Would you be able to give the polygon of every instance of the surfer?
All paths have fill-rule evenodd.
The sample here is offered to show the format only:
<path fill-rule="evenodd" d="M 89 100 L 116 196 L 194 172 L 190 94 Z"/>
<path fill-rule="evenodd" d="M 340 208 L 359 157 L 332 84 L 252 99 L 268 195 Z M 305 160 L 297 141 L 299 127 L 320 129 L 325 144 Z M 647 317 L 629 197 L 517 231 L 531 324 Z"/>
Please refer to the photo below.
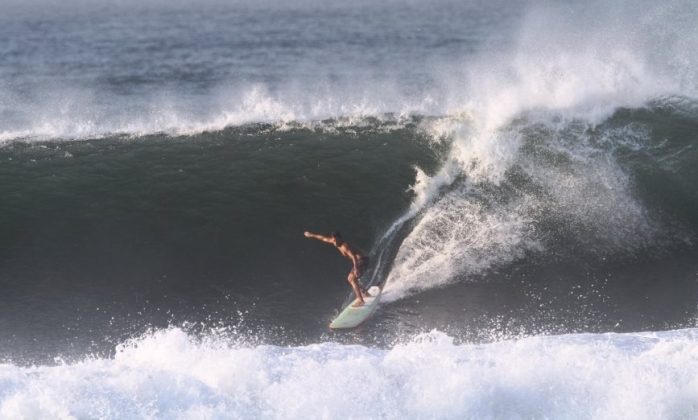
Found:
<path fill-rule="evenodd" d="M 360 283 L 359 279 L 365 272 L 369 264 L 369 258 L 343 240 L 339 232 L 335 232 L 328 236 L 316 234 L 307 231 L 303 233 L 305 237 L 315 239 L 335 246 L 341 255 L 352 261 L 353 267 L 347 278 L 357 298 L 358 302 L 351 306 L 357 307 L 364 305 L 364 297 L 370 297 L 370 295 Z"/>

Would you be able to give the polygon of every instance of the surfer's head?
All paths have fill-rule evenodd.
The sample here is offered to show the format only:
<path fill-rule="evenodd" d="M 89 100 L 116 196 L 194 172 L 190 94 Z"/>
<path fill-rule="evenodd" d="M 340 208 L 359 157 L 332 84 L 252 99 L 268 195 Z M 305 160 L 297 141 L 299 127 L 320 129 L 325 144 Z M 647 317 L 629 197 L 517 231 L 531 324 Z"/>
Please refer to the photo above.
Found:
<path fill-rule="evenodd" d="M 336 231 L 332 233 L 331 236 L 334 241 L 334 245 L 336 246 L 340 246 L 343 242 L 342 237 L 340 232 Z"/>

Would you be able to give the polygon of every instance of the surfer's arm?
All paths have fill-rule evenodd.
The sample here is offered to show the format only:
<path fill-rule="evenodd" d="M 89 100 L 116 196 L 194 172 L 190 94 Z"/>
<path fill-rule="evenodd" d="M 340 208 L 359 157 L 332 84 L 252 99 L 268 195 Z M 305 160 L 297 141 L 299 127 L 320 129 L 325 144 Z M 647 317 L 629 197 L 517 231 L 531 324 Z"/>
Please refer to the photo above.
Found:
<path fill-rule="evenodd" d="M 332 243 L 332 238 L 317 234 L 306 231 L 305 230 L 304 235 L 305 237 L 322 241 L 328 243 Z"/>

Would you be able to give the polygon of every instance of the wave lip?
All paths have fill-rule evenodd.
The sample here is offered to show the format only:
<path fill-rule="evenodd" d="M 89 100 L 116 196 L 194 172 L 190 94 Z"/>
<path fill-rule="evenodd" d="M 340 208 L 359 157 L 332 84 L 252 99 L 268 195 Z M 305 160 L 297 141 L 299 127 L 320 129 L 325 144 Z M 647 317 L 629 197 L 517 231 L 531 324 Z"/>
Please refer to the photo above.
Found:
<path fill-rule="evenodd" d="M 599 1 L 578 8 L 545 3 L 531 5 L 511 50 L 490 52 L 469 63 L 464 75 L 465 92 L 444 115 L 466 115 L 465 121 L 448 124 L 446 118 L 434 125 L 434 138 L 450 138 L 450 151 L 440 171 L 431 177 L 419 175 L 414 186 L 418 210 L 410 209 L 412 229 L 400 243 L 386 283 L 386 300 L 397 300 L 421 290 L 438 287 L 554 248 L 556 237 L 573 237 L 583 249 L 606 255 L 625 253 L 654 246 L 667 228 L 660 225 L 633 188 L 635 179 L 614 149 L 623 141 L 651 142 L 642 124 L 626 123 L 619 131 L 613 128 L 612 118 L 619 110 L 651 107 L 653 102 L 696 96 L 695 70 L 685 65 L 698 62 L 693 50 L 685 54 L 676 53 L 686 45 L 696 45 L 696 29 L 683 17 L 696 15 L 696 9 L 681 1 L 641 8 L 621 2 L 612 8 Z"/>
<path fill-rule="evenodd" d="M 453 339 L 437 330 L 386 350 L 325 342 L 302 347 L 236 346 L 214 336 L 198 341 L 176 327 L 151 334 L 119 346 L 114 358 L 85 360 L 79 363 L 50 366 L 21 367 L 10 364 L 0 365 L 0 415 L 5 418 L 440 418 L 690 418 L 698 415 L 698 329 L 622 334 L 586 334 L 535 337 L 479 345 L 454 343 Z"/>

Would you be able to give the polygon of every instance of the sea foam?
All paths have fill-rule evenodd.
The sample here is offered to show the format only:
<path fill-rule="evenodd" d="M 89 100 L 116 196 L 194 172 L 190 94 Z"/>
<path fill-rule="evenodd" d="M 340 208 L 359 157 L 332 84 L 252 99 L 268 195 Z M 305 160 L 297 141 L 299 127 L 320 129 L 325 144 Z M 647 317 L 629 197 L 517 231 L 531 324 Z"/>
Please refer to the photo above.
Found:
<path fill-rule="evenodd" d="M 435 331 L 385 349 L 327 342 L 300 347 L 256 346 L 233 345 L 220 338 L 195 339 L 177 327 L 153 333 L 119 346 L 113 358 L 98 358 L 54 366 L 22 367 L 7 363 L 0 365 L 0 416 L 4 418 L 50 418 L 54 419 L 93 418 L 119 419 L 132 418 L 388 418 L 515 418 L 616 419 L 695 418 L 698 414 L 698 330 L 692 329 L 652 333 L 590 334 L 533 337 L 487 344 L 456 344 L 451 337 Z"/>

